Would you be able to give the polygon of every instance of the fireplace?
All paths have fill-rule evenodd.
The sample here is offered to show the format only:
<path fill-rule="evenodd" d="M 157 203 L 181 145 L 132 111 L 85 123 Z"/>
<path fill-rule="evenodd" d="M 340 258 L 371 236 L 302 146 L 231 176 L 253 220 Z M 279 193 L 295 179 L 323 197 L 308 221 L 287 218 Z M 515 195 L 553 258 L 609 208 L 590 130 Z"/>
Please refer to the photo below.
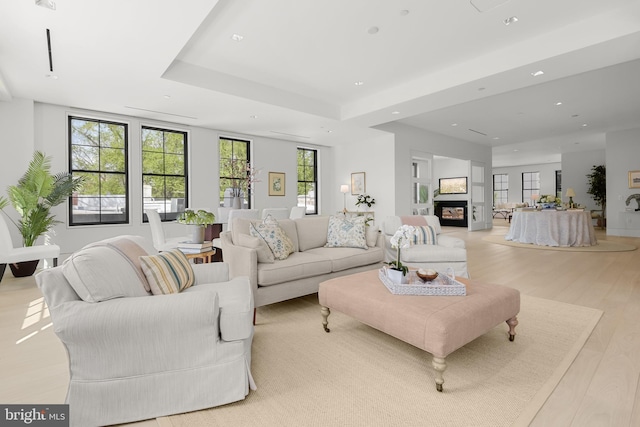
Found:
<path fill-rule="evenodd" d="M 466 227 L 468 226 L 467 207 L 467 201 L 438 201 L 435 211 L 440 220 L 440 224 L 443 226 L 453 226 Z"/>

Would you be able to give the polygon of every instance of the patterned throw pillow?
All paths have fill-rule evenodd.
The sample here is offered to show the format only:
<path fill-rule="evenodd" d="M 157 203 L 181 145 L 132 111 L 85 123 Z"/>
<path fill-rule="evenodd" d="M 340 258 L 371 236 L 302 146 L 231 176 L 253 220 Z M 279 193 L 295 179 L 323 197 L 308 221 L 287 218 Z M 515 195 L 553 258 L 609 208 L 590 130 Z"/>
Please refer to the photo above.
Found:
<path fill-rule="evenodd" d="M 294 250 L 294 244 L 278 224 L 277 220 L 270 215 L 268 215 L 261 223 L 251 223 L 250 228 L 250 235 L 256 237 L 263 239 L 273 254 L 275 259 L 280 260 L 286 259 Z"/>
<path fill-rule="evenodd" d="M 339 216 L 330 216 L 327 235 L 327 243 L 324 247 L 348 247 L 368 249 L 365 233 L 365 217 L 346 218 Z"/>
<path fill-rule="evenodd" d="M 151 288 L 151 292 L 155 295 L 178 293 L 191 286 L 195 283 L 195 278 L 193 270 L 186 256 L 179 250 L 172 250 L 174 251 L 163 252 L 157 255 L 149 256 L 141 256 L 140 261 L 143 271 Z"/>
<path fill-rule="evenodd" d="M 426 245 L 437 245 L 437 237 L 435 231 L 433 227 L 426 225 L 428 226 L 415 226 L 414 236 L 413 237 L 412 244 L 417 245 L 423 244 Z"/>

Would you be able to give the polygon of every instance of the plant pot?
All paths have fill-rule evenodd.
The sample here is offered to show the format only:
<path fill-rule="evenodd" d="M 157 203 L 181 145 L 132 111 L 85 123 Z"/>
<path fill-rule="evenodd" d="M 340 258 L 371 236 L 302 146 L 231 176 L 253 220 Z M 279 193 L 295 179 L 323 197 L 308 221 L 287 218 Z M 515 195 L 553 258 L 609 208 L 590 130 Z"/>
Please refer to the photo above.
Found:
<path fill-rule="evenodd" d="M 408 282 L 408 276 L 404 275 L 402 271 L 393 269 L 392 268 L 388 268 L 386 269 L 387 277 L 394 283 L 403 284 L 407 284 Z"/>
<path fill-rule="evenodd" d="M 9 264 L 11 270 L 15 278 L 16 277 L 27 277 L 33 275 L 38 265 L 39 260 L 34 260 L 30 261 L 27 261 Z"/>
<path fill-rule="evenodd" d="M 190 243 L 204 243 L 205 228 L 204 226 L 197 224 L 187 224 L 187 234 Z"/>

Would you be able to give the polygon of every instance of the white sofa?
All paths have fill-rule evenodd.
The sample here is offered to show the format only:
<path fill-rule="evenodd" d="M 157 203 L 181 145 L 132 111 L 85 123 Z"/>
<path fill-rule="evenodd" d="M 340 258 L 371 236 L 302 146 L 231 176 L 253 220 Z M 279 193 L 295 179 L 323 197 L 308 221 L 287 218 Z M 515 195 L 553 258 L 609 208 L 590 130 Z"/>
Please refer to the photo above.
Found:
<path fill-rule="evenodd" d="M 256 307 L 270 304 L 318 292 L 319 283 L 327 279 L 381 267 L 383 259 L 383 240 L 379 233 L 374 236 L 372 246 L 367 249 L 350 247 L 326 247 L 329 222 L 329 216 L 308 216 L 304 218 L 278 220 L 278 224 L 292 241 L 295 250 L 285 259 L 272 262 L 259 262 L 258 249 L 241 245 L 241 235 L 249 235 L 250 220 L 239 218 L 235 220 L 231 231 L 223 232 L 220 237 L 225 262 L 230 263 L 230 277 L 248 276 L 252 287 Z"/>
<path fill-rule="evenodd" d="M 428 225 L 432 227 L 436 234 L 437 245 L 426 244 L 416 245 L 401 250 L 401 262 L 409 267 L 422 268 L 430 268 L 443 273 L 449 266 L 454 269 L 456 276 L 468 277 L 466 246 L 464 240 L 443 234 L 438 217 L 433 215 L 424 216 Z M 389 262 L 395 260 L 397 256 L 397 250 L 391 246 L 390 239 L 403 224 L 402 217 L 398 216 L 389 216 L 383 222 L 382 229 L 384 234 L 385 262 Z"/>
<path fill-rule="evenodd" d="M 245 276 L 229 280 L 227 263 L 191 265 L 196 284 L 178 293 L 151 295 L 145 288 L 146 272 L 140 267 L 140 257 L 155 253 L 152 244 L 137 236 L 122 236 L 89 245 L 75 253 L 60 266 L 40 272 L 35 279 L 44 296 L 49 309 L 55 332 L 65 347 L 69 361 L 70 380 L 66 400 L 70 407 L 70 426 L 79 427 L 119 424 L 212 407 L 244 399 L 250 388 L 255 389 L 250 371 L 253 330 L 253 300 L 248 280 Z"/>

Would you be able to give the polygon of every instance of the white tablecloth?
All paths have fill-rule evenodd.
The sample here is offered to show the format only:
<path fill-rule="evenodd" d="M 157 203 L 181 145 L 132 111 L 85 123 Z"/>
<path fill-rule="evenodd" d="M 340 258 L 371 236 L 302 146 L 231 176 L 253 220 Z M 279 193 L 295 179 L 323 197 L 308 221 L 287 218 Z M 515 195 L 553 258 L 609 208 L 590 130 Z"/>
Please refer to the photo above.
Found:
<path fill-rule="evenodd" d="M 567 211 L 543 210 L 541 211 L 517 211 L 513 213 L 510 229 L 504 239 L 517 242 L 548 246 L 589 246 L 597 244 L 590 211 Z"/>

